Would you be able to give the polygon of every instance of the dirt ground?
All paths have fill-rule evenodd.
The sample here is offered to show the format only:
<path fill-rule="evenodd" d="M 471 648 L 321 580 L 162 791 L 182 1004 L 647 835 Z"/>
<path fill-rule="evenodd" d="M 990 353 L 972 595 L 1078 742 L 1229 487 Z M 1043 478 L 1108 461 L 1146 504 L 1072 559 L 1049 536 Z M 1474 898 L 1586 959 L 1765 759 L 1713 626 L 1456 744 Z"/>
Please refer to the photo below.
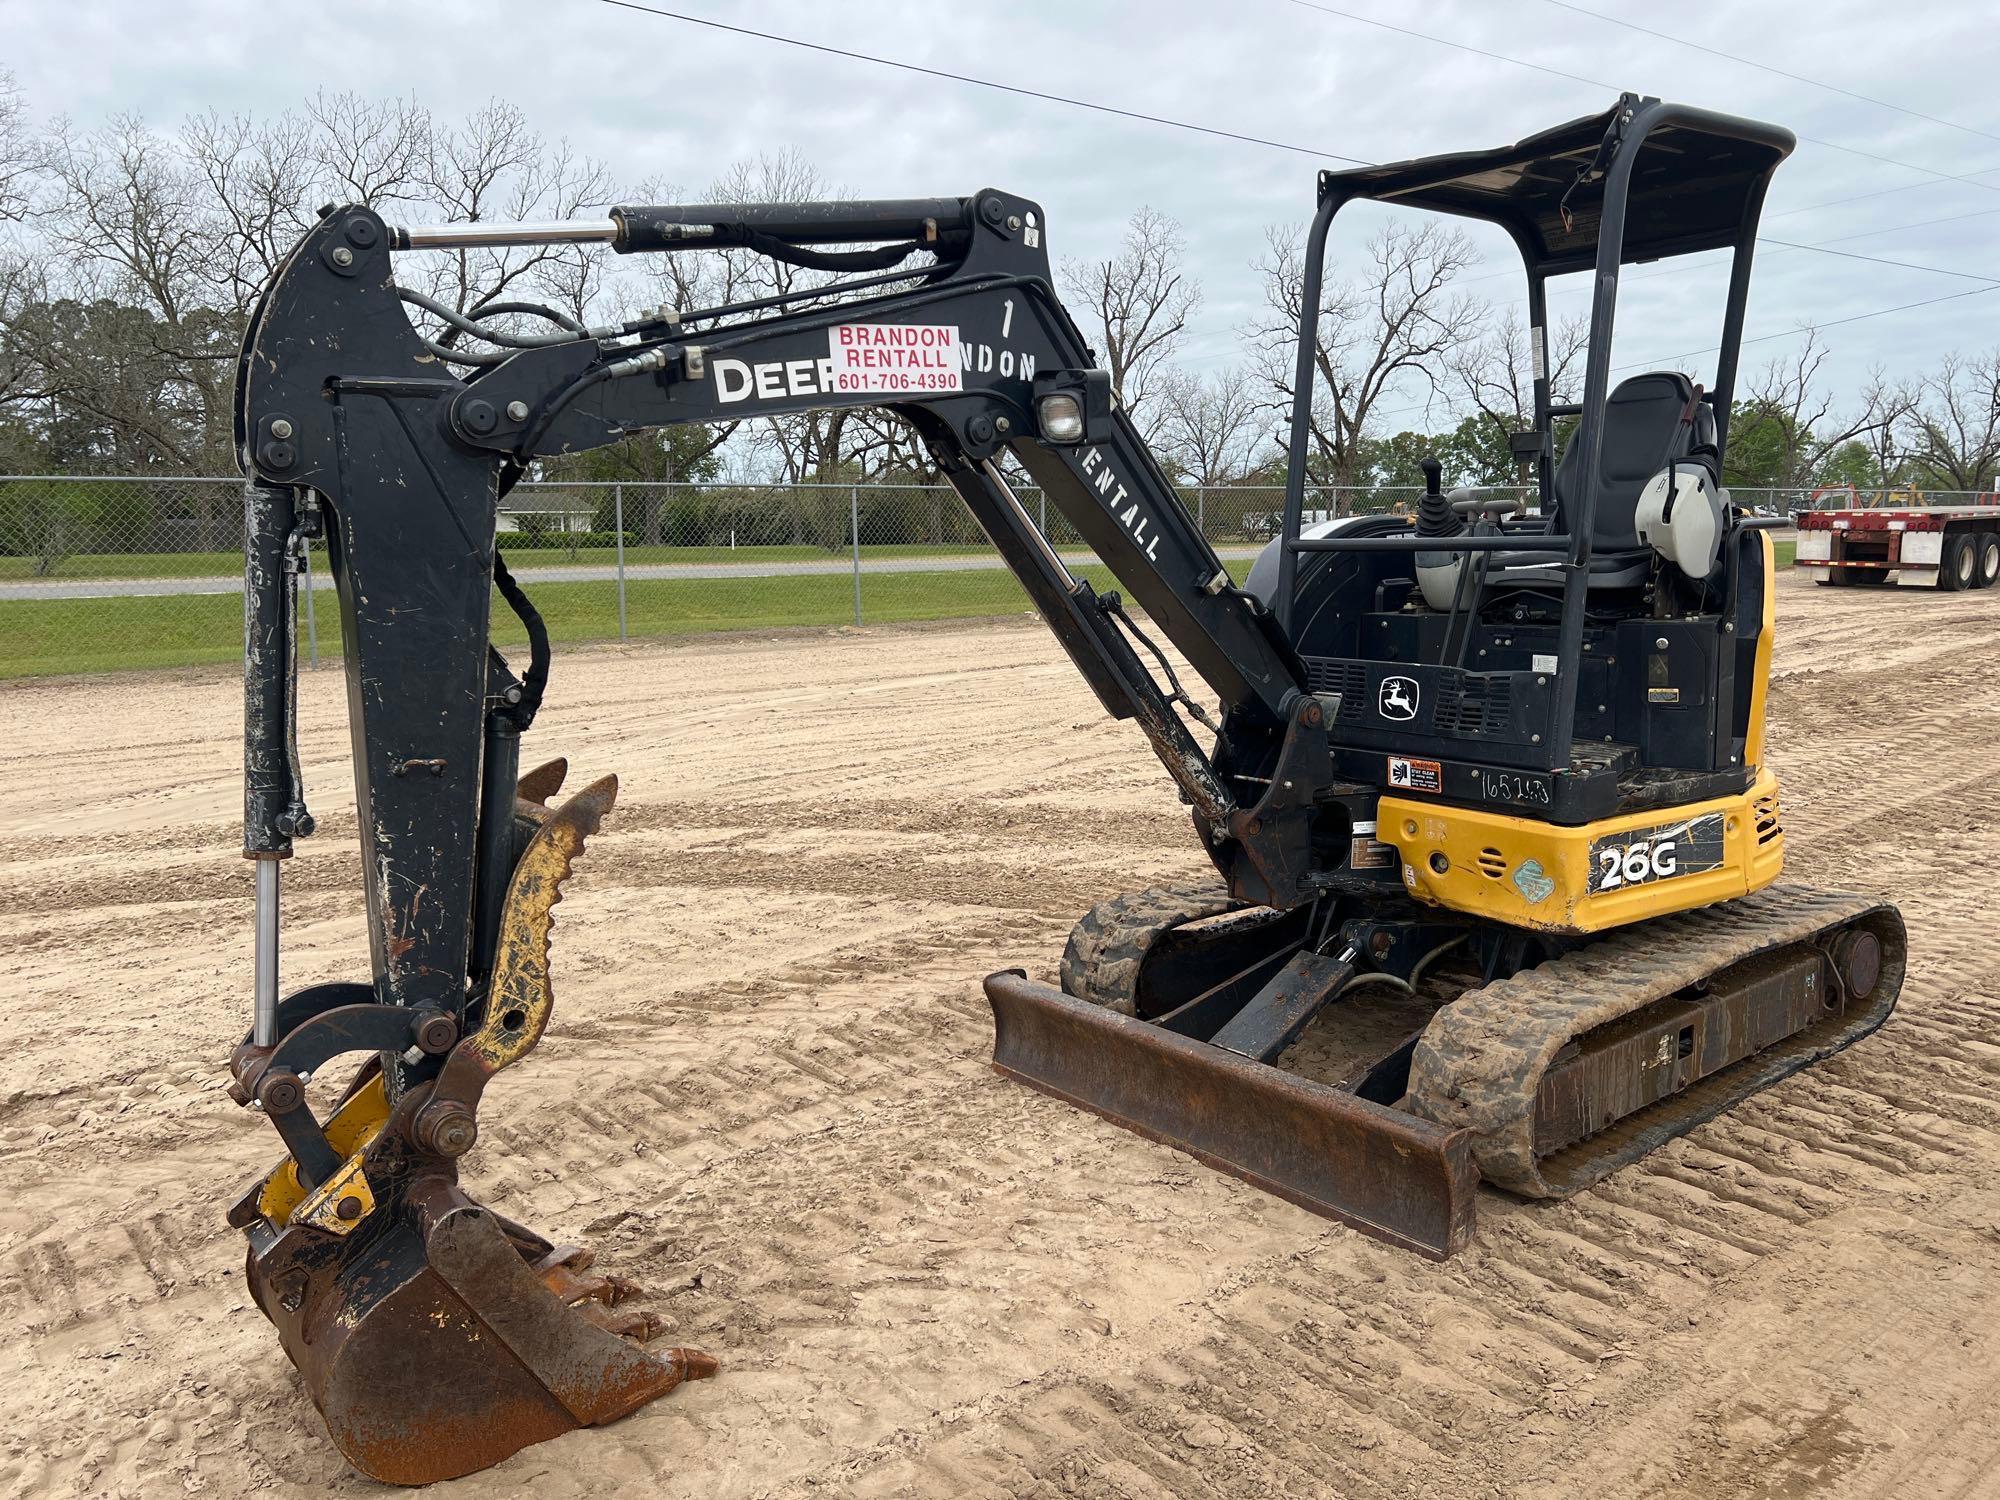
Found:
<path fill-rule="evenodd" d="M 492 1088 L 467 1178 L 485 1200 L 649 1286 L 677 1341 L 717 1353 L 725 1370 L 605 1430 L 569 1436 L 439 1491 L 453 1495 L 902 1496 L 1988 1497 L 2000 1495 L 2000 950 L 1991 913 L 2000 849 L 2000 596 L 1819 591 L 1786 577 L 1772 712 L 1794 877 L 1882 893 L 1903 905 L 1914 957 L 1901 1008 L 1884 1032 L 1565 1205 L 1526 1206 L 1483 1192 L 1477 1246 L 1443 1267 L 1398 1253 L 993 1075 L 980 976 L 1013 963 L 1050 977 L 1070 922 L 1107 893 L 1201 868 L 1182 811 L 1136 730 L 1106 721 L 1049 636 L 1031 622 L 735 639 L 565 655 L 529 748 L 624 777 L 623 800 L 557 914 L 557 1018 L 538 1055 Z M 240 688 L 226 673 L 16 684 L 0 689 L 0 991 L 12 1020 L 0 1076 L 0 1493 L 25 1494 L 379 1494 L 343 1467 L 244 1286 L 223 1204 L 276 1154 L 271 1130 L 224 1097 L 224 1061 L 249 1008 L 250 878 L 237 848 Z M 321 830 L 289 870 L 286 984 L 366 976 L 341 684 L 328 672 L 305 683 L 304 756 Z"/>

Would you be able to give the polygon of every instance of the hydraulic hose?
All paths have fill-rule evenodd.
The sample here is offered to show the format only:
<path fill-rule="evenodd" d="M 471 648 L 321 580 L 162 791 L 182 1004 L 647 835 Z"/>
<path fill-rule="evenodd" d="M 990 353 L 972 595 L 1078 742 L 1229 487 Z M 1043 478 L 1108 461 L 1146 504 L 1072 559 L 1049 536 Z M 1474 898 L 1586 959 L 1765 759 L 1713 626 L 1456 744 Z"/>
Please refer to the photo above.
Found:
<path fill-rule="evenodd" d="M 545 622 L 511 574 L 497 546 L 494 553 L 493 572 L 495 586 L 523 624 L 529 637 L 530 665 L 522 680 L 522 698 L 505 712 L 517 733 L 525 733 L 535 718 L 544 696 L 551 663 L 551 645 Z"/>

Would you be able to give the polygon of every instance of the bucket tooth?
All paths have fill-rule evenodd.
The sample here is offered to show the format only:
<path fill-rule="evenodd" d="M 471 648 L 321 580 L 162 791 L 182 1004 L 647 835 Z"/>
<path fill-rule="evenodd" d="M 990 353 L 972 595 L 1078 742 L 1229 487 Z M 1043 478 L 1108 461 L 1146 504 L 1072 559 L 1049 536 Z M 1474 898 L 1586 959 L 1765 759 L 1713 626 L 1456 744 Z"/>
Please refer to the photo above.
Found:
<path fill-rule="evenodd" d="M 567 775 L 568 763 L 565 758 L 558 757 L 520 775 L 517 782 L 516 799 L 543 807 L 560 789 Z"/>
<path fill-rule="evenodd" d="M 639 1294 L 640 1290 L 637 1284 L 623 1277 L 610 1275 L 579 1276 L 567 1265 L 555 1265 L 538 1272 L 542 1284 L 567 1305 L 589 1302 L 614 1306 Z"/>
<path fill-rule="evenodd" d="M 650 1311 L 642 1309 L 612 1307 L 599 1302 L 585 1302 L 572 1308 L 583 1320 L 621 1337 L 644 1343 L 654 1338 L 669 1326 L 665 1319 Z"/>

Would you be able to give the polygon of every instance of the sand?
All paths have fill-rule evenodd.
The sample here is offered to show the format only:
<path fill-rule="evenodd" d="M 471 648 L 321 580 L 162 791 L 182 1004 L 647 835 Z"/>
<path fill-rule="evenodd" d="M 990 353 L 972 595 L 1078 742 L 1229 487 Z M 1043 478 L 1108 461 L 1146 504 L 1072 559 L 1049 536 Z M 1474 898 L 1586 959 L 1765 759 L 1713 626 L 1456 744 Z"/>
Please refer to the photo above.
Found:
<path fill-rule="evenodd" d="M 1049 978 L 1071 921 L 1103 895 L 1204 868 L 1169 784 L 1132 726 L 1111 723 L 1034 622 L 736 638 L 565 654 L 526 756 L 568 754 L 579 779 L 616 769 L 625 794 L 557 914 L 555 1024 L 537 1055 L 490 1090 L 467 1181 L 488 1202 L 647 1284 L 676 1341 L 718 1354 L 725 1370 L 611 1427 L 539 1446 L 440 1495 L 1063 1496 L 2000 1496 L 2000 1048 L 1992 887 L 2000 864 L 2000 596 L 1819 591 L 1786 576 L 1772 710 L 1794 877 L 1881 893 L 1903 905 L 1914 957 L 1901 1008 L 1884 1032 L 1565 1205 L 1522 1205 L 1485 1191 L 1477 1246 L 1442 1267 L 1394 1251 L 994 1076 L 979 977 L 1009 964 Z M 240 687 L 225 673 L 179 673 L 1 687 L 0 986 L 11 1025 L 0 1082 L 0 1494 L 379 1494 L 343 1466 L 241 1281 L 242 1247 L 222 1208 L 277 1152 L 269 1126 L 227 1102 L 224 1065 L 249 1007 L 250 877 L 238 854 Z M 330 671 L 304 682 L 303 751 L 320 830 L 288 870 L 286 985 L 366 975 L 341 683 Z"/>

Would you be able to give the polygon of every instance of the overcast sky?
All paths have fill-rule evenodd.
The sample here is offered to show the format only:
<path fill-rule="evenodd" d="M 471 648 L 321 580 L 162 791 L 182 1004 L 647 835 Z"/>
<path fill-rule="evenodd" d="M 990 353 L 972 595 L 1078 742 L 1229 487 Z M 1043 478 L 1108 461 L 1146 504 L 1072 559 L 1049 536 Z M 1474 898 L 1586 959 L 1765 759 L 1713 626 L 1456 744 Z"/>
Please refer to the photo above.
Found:
<path fill-rule="evenodd" d="M 1637 32 L 1546 0 L 1341 0 L 1339 9 L 1460 45 L 1396 33 L 1293 0 L 979 4 L 657 0 L 659 8 L 1296 145 L 1302 152 L 1234 142 L 807 51 L 584 0 L 356 0 L 311 4 L 240 0 L 0 0 L 0 65 L 12 69 L 38 116 L 66 112 L 83 125 L 129 110 L 167 127 L 194 110 L 276 112 L 319 88 L 418 97 L 439 114 L 462 114 L 496 95 L 514 101 L 547 136 L 566 136 L 624 180 L 659 178 L 696 190 L 732 161 L 795 146 L 853 196 L 958 195 L 993 184 L 1040 200 L 1057 257 L 1108 253 L 1130 211 L 1147 203 L 1181 220 L 1207 300 L 1187 352 L 1191 363 L 1238 359 L 1237 329 L 1257 308 L 1264 227 L 1309 219 L 1319 152 L 1377 161 L 1495 145 L 1610 104 L 1621 87 L 1775 121 L 1803 138 L 1767 203 L 1764 235 L 1939 269 L 1903 269 L 1797 250 L 1762 250 L 1748 318 L 1751 338 L 1960 293 L 1975 294 L 1826 330 L 1836 388 L 1851 393 L 1875 364 L 1914 374 L 1949 350 L 2000 346 L 2000 288 L 1970 277 L 2000 277 L 2000 53 L 1991 1 L 1796 0 L 1666 7 L 1586 0 L 1588 7 L 1715 49 L 1952 122 L 1942 125 Z M 1724 274 L 1714 265 L 1628 271 L 1617 358 L 1706 370 L 1706 359 L 1666 359 L 1713 344 Z M 1782 339 L 1745 349 L 1749 368 L 1790 346 Z M 1500 271 L 1509 252 L 1494 235 L 1482 242 Z M 1477 290 L 1510 297 L 1514 283 L 1495 276 Z M 1480 48 L 1556 71 L 1542 71 L 1461 49 Z M 1582 305 L 1580 277 L 1557 309 Z M 1368 225 L 1341 219 L 1353 247 Z"/>

